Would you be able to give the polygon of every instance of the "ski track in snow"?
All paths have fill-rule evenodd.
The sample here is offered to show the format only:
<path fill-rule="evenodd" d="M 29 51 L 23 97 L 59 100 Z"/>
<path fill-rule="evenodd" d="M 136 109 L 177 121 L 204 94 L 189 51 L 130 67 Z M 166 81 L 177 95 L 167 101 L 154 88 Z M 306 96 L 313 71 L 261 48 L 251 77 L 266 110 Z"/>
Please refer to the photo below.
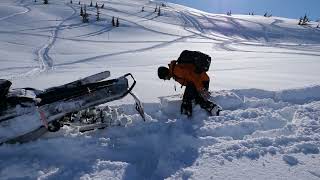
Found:
<path fill-rule="evenodd" d="M 53 68 L 53 61 L 49 54 L 50 49 L 53 47 L 55 42 L 58 37 L 58 33 L 59 31 L 63 26 L 64 22 L 65 22 L 70 19 L 73 18 L 76 13 L 76 9 L 68 4 L 65 4 L 73 10 L 73 13 L 68 17 L 62 20 L 57 26 L 47 27 L 44 29 L 50 29 L 54 27 L 55 29 L 51 31 L 51 35 L 43 35 L 31 33 L 13 32 L 2 32 L 5 33 L 12 33 L 23 34 L 41 37 L 49 37 L 48 43 L 45 44 L 34 53 L 36 54 L 39 63 L 39 67 L 32 67 L 32 69 L 18 75 L 14 75 L 10 76 L 10 79 L 14 79 L 26 77 L 31 76 L 44 72 Z M 26 11 L 20 13 L 16 13 L 9 16 L 7 16 L 3 19 L 0 19 L 1 20 L 3 20 L 14 16 L 23 14 L 27 13 L 31 11 L 31 8 L 29 8 L 30 4 L 26 5 L 23 4 L 24 0 L 20 1 L 19 6 L 21 6 L 27 9 Z M 8 68 L 2 69 L 0 70 L 20 69 L 31 68 L 29 67 L 21 67 L 15 68 L 17 67 L 13 68 Z M 25 29 L 28 30 L 38 30 L 39 28 L 35 29 Z"/>
<path fill-rule="evenodd" d="M 38 50 L 36 54 L 38 55 L 38 61 L 41 62 L 40 65 L 40 72 L 43 72 L 53 68 L 53 61 L 49 54 L 50 49 L 52 48 L 57 38 L 58 32 L 65 21 L 66 21 L 73 17 L 76 13 L 77 12 L 75 8 L 66 3 L 66 5 L 72 9 L 73 11 L 72 15 L 71 15 L 60 22 L 56 27 L 51 33 L 52 34 L 50 38 L 48 43 L 47 43 L 42 47 Z"/>
<path fill-rule="evenodd" d="M 20 12 L 16 13 L 14 13 L 10 15 L 3 17 L 0 18 L 0 21 L 5 20 L 9 18 L 11 18 L 15 16 L 24 14 L 29 12 L 30 11 L 32 10 L 28 7 L 26 6 L 22 7 L 25 8 L 25 11 Z"/>
<path fill-rule="evenodd" d="M 192 36 L 185 36 L 187 37 L 182 37 L 175 39 L 171 41 L 167 41 L 151 46 L 143 48 L 131 50 L 119 52 L 107 54 L 97 56 L 88 58 L 82 59 L 76 61 L 64 63 L 54 65 L 56 66 L 62 66 L 75 64 L 80 63 L 91 62 L 98 59 L 107 57 L 111 57 L 121 55 L 133 53 L 143 52 L 167 46 L 176 42 L 183 41 L 183 40 L 188 38 Z"/>

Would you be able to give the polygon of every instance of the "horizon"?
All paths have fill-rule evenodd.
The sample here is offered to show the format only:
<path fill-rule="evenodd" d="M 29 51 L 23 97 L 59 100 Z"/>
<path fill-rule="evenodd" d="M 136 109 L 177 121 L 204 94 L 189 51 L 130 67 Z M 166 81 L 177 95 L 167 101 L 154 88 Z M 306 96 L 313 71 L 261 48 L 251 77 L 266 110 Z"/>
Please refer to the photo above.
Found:
<path fill-rule="evenodd" d="M 225 14 L 230 11 L 235 14 L 247 14 L 252 12 L 256 14 L 262 15 L 267 12 L 275 16 L 298 19 L 306 14 L 312 21 L 316 21 L 320 19 L 320 0 L 310 0 L 306 3 L 305 1 L 299 0 L 281 0 L 283 1 L 271 0 L 266 1 L 258 0 L 199 0 L 195 2 L 194 0 L 166 0 L 166 2 L 170 2 L 191 7 L 197 9 L 205 11 L 210 13 Z"/>

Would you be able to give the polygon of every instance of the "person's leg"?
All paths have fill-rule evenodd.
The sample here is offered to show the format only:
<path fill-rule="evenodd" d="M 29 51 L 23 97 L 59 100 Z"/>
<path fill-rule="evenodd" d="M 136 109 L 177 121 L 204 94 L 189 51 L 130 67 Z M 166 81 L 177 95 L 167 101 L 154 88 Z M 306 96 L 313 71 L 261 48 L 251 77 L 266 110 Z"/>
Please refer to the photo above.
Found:
<path fill-rule="evenodd" d="M 206 101 L 202 101 L 200 104 L 201 108 L 205 109 L 210 115 L 215 115 L 219 116 L 219 114 L 221 110 L 221 108 L 219 106 L 212 102 L 208 100 Z"/>
<path fill-rule="evenodd" d="M 196 87 L 195 89 L 194 85 L 187 85 L 185 89 L 181 106 L 181 114 L 185 114 L 189 116 L 192 116 L 192 100 L 194 100 L 197 94 Z"/>
<path fill-rule="evenodd" d="M 204 98 L 198 93 L 197 94 L 195 97 L 195 99 L 196 103 L 200 105 L 200 107 L 207 111 L 210 115 L 219 115 L 219 113 L 221 110 L 218 105 L 217 105 L 209 100 L 202 99 Z M 208 81 L 207 86 L 204 87 L 208 89 L 209 83 Z"/>

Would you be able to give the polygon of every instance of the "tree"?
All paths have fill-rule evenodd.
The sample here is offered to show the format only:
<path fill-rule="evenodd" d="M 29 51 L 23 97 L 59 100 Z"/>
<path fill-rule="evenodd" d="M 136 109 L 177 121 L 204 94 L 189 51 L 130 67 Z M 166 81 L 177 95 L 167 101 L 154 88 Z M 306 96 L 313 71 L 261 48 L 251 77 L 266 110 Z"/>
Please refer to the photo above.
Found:
<path fill-rule="evenodd" d="M 231 10 L 227 12 L 227 15 L 229 16 L 233 15 L 232 14 Z"/>
<path fill-rule="evenodd" d="M 92 1 L 91 0 L 90 7 L 94 6 L 93 5 Z"/>
<path fill-rule="evenodd" d="M 97 10 L 97 14 L 96 17 L 97 15 L 96 20 L 97 21 L 101 20 L 100 19 L 100 12 L 98 7 L 96 8 Z"/>
<path fill-rule="evenodd" d="M 119 27 L 119 18 L 117 18 L 116 25 L 116 27 Z"/>
<path fill-rule="evenodd" d="M 84 12 L 83 11 L 83 7 L 81 6 L 80 12 L 80 16 L 83 16 Z"/>
<path fill-rule="evenodd" d="M 272 17 L 272 14 L 268 14 L 268 13 L 267 11 L 264 15 L 264 17 Z"/>
<path fill-rule="evenodd" d="M 72 0 L 70 0 L 70 4 L 74 3 L 72 1 Z"/>
<path fill-rule="evenodd" d="M 48 4 L 48 0 L 44 0 L 44 4 Z"/>
<path fill-rule="evenodd" d="M 95 7 L 98 8 L 98 6 L 97 1 Z"/>
<path fill-rule="evenodd" d="M 303 23 L 308 24 L 306 23 L 310 21 L 306 14 L 305 15 L 303 19 Z"/>
<path fill-rule="evenodd" d="M 141 12 L 144 12 L 144 7 L 143 5 Z"/>
<path fill-rule="evenodd" d="M 157 5 L 154 11 L 155 12 L 157 12 Z"/>
<path fill-rule="evenodd" d="M 115 26 L 115 19 L 113 15 L 112 20 L 112 26 Z"/>
<path fill-rule="evenodd" d="M 80 5 L 81 4 L 79 0 L 78 5 Z"/>
<path fill-rule="evenodd" d="M 161 14 L 160 6 L 159 5 L 158 12 L 158 16 L 162 15 Z"/>
<path fill-rule="evenodd" d="M 88 20 L 89 15 L 86 10 L 86 6 L 84 6 L 84 11 L 82 16 L 83 20 L 82 18 L 83 23 L 88 23 L 89 22 L 89 18 Z"/>
<path fill-rule="evenodd" d="M 302 17 L 300 17 L 299 20 L 298 25 L 302 25 Z"/>
<path fill-rule="evenodd" d="M 309 23 L 307 22 L 311 22 L 310 21 L 306 13 L 305 16 L 302 18 L 301 16 L 298 23 L 298 25 L 306 25 Z"/>
<path fill-rule="evenodd" d="M 102 4 L 101 8 L 103 9 L 104 8 L 104 4 Z"/>

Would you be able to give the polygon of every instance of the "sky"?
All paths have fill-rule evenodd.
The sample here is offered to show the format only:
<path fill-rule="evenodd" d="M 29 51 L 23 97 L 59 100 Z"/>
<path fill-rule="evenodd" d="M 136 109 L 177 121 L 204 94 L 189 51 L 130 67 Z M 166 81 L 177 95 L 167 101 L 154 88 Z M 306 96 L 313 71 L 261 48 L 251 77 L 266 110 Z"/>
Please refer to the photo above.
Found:
<path fill-rule="evenodd" d="M 253 12 L 256 14 L 262 14 L 262 15 L 266 12 L 275 16 L 285 17 L 298 19 L 298 18 L 307 14 L 312 20 L 316 20 L 320 19 L 320 0 L 167 0 L 167 1 L 189 6 L 198 9 L 213 13 L 225 13 L 230 10 L 235 14 L 248 14 L 249 12 Z"/>

